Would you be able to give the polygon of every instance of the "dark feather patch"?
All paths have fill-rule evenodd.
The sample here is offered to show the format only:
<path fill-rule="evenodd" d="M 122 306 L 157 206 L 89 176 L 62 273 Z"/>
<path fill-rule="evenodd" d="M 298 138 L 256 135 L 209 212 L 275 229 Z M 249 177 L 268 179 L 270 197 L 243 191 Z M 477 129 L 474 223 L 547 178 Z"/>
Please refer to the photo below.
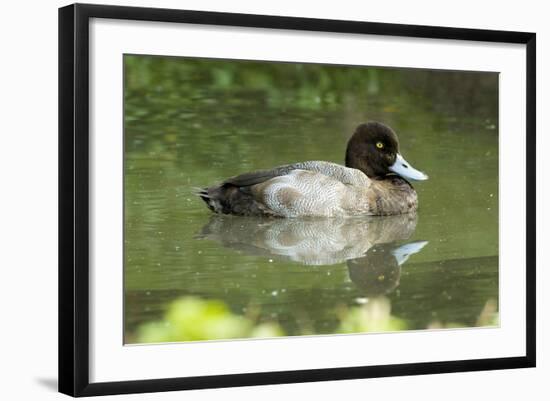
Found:
<path fill-rule="evenodd" d="M 288 174 L 291 171 L 298 168 L 299 164 L 281 166 L 270 170 L 263 170 L 252 172 L 242 174 L 228 179 L 224 181 L 222 185 L 232 185 L 238 187 L 246 187 L 255 185 L 259 184 L 276 177 Z"/>
<path fill-rule="evenodd" d="M 212 211 L 225 214 L 252 215 L 256 216 L 261 215 L 273 216 L 273 212 L 261 203 L 256 200 L 251 190 L 252 186 L 265 182 L 273 178 L 287 174 L 291 171 L 301 167 L 301 162 L 296 164 L 286 165 L 269 170 L 263 170 L 246 173 L 230 178 L 218 185 L 207 188 L 197 190 L 196 192 Z"/>

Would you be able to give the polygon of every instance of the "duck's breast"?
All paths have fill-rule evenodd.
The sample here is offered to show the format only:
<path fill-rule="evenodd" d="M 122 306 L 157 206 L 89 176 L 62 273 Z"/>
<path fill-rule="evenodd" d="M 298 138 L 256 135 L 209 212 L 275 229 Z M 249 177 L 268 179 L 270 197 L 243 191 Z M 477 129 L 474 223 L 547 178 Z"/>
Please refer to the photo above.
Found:
<path fill-rule="evenodd" d="M 366 197 L 366 200 L 369 206 L 369 212 L 374 215 L 394 215 L 416 212 L 418 204 L 417 193 L 409 182 L 399 177 L 393 177 L 382 180 L 375 180 L 370 187 Z"/>

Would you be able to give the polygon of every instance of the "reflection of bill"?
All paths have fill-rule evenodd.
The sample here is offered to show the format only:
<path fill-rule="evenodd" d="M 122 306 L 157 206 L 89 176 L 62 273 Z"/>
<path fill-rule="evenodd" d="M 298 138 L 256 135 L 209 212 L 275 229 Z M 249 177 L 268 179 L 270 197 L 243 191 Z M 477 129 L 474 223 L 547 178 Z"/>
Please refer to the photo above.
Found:
<path fill-rule="evenodd" d="M 428 242 L 420 241 L 399 245 L 394 242 L 406 240 L 414 233 L 417 219 L 415 214 L 393 216 L 337 219 L 272 219 L 214 215 L 201 231 L 198 238 L 206 238 L 220 243 L 225 247 L 253 255 L 268 255 L 308 265 L 331 265 L 347 262 L 351 280 L 360 288 L 375 295 L 384 294 L 394 289 L 399 284 L 400 267 L 412 254 L 420 251 Z"/>

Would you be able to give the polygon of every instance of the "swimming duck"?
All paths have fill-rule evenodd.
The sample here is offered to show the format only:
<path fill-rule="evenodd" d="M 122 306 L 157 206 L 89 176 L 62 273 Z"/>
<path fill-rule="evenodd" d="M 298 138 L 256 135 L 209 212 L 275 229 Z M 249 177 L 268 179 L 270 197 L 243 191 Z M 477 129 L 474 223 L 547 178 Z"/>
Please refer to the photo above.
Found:
<path fill-rule="evenodd" d="M 198 190 L 198 194 L 212 211 L 217 213 L 254 216 L 293 217 L 317 216 L 322 217 L 369 215 L 397 215 L 416 211 L 418 204 L 417 193 L 407 179 L 426 180 L 428 176 L 412 167 L 399 152 L 399 142 L 396 134 L 390 127 L 378 122 L 368 122 L 358 126 L 348 142 L 345 159 L 345 166 L 325 161 L 306 161 L 243 174 L 227 179 L 220 184 Z"/>

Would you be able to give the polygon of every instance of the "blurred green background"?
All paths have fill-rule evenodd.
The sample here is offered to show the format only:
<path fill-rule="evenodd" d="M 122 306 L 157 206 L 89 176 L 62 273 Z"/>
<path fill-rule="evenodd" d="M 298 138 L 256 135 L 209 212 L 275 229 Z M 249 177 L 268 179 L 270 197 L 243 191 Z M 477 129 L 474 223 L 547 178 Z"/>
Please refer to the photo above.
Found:
<path fill-rule="evenodd" d="M 125 163 L 125 343 L 369 331 L 367 327 L 378 327 L 375 331 L 485 325 L 498 323 L 498 73 L 487 73 L 180 58 L 130 55 L 124 56 Z M 419 196 L 419 210 L 414 222 L 383 222 L 382 218 L 353 222 L 291 224 L 238 217 L 215 217 L 193 193 L 193 188 L 206 186 L 242 172 L 305 160 L 324 160 L 343 163 L 346 142 L 358 123 L 377 119 L 393 128 L 400 138 L 402 155 L 416 168 L 429 174 L 430 180 L 414 184 Z M 398 267 L 392 255 L 401 245 L 421 239 L 429 243 Z M 389 257 L 375 259 L 375 250 Z"/>

